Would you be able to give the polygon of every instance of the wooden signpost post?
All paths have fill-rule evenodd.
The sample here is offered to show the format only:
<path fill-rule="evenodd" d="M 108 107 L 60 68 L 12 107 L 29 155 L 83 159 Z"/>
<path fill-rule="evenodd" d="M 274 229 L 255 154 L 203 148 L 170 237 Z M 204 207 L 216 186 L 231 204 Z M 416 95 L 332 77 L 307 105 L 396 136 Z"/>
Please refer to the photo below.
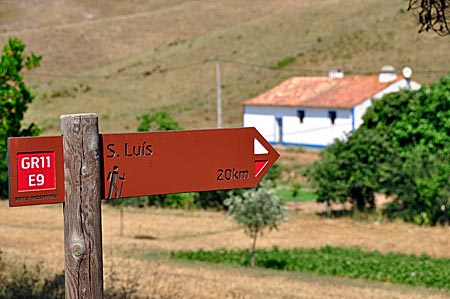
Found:
<path fill-rule="evenodd" d="M 279 155 L 267 141 L 253 128 L 222 129 L 114 134 L 99 135 L 98 130 L 98 118 L 96 114 L 61 115 L 61 136 L 49 137 L 9 138 L 8 142 L 10 190 L 9 199 L 11 207 L 64 202 L 65 283 L 66 298 L 103 298 L 103 274 L 101 220 L 101 199 L 121 198 L 135 196 L 255 187 L 277 159 Z"/>

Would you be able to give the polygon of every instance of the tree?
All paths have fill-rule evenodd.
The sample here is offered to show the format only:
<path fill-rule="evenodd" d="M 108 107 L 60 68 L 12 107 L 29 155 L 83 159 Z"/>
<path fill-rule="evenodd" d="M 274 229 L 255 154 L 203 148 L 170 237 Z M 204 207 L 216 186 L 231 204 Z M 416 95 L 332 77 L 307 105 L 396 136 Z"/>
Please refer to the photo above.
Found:
<path fill-rule="evenodd" d="M 421 25 L 419 32 L 427 31 L 431 30 L 442 36 L 450 34 L 450 0 L 409 0 L 408 10 L 418 11 L 418 18 Z"/>
<path fill-rule="evenodd" d="M 346 140 L 337 140 L 322 153 L 322 159 L 313 164 L 308 172 L 317 191 L 319 202 L 329 202 L 333 201 L 350 202 L 358 209 L 372 209 L 373 194 L 377 192 L 393 195 L 394 199 L 384 211 L 389 217 L 402 219 L 419 224 L 435 224 L 440 222 L 449 223 L 450 190 L 450 76 L 446 76 L 437 83 L 416 91 L 402 91 L 385 95 L 382 99 L 375 100 L 363 117 L 363 124 L 354 132 L 348 135 Z"/>
<path fill-rule="evenodd" d="M 445 76 L 437 83 L 430 84 L 429 88 L 423 88 L 414 93 L 404 112 L 398 114 L 398 118 L 389 125 L 390 134 L 392 142 L 398 145 L 400 150 L 398 159 L 392 163 L 392 167 L 385 183 L 385 189 L 387 193 L 396 194 L 396 200 L 389 205 L 385 212 L 389 217 L 399 217 L 418 224 L 432 224 L 448 222 L 449 215 L 448 206 L 448 190 L 450 190 L 450 120 L 450 76 Z"/>
<path fill-rule="evenodd" d="M 142 132 L 149 131 L 162 131 L 179 130 L 183 130 L 179 125 L 166 110 L 162 110 L 151 114 L 143 114 L 137 118 L 141 121 L 136 131 Z M 147 205 L 154 205 L 164 207 L 166 206 L 165 202 L 167 199 L 167 195 L 156 195 L 152 196 L 147 196 Z"/>
<path fill-rule="evenodd" d="M 270 182 L 266 181 L 259 188 L 246 190 L 242 195 L 232 196 L 223 202 L 229 208 L 228 213 L 233 217 L 235 221 L 243 226 L 246 234 L 252 239 L 252 243 L 250 251 L 251 259 L 251 267 L 255 267 L 255 253 L 257 237 L 262 234 L 264 229 L 268 228 L 270 230 L 277 229 L 280 224 L 287 220 L 287 213 L 288 211 L 286 206 L 275 193 L 274 189 L 268 188 Z"/>
<path fill-rule="evenodd" d="M 137 130 L 140 132 L 149 131 L 161 131 L 178 130 L 182 129 L 166 110 L 162 110 L 151 114 L 144 114 L 136 118 L 141 121 L 139 125 Z"/>
<path fill-rule="evenodd" d="M 434 225 L 438 223 L 444 223 L 448 224 L 449 218 L 449 194 L 450 186 L 449 182 L 450 172 L 450 159 L 441 153 L 431 154 L 428 152 L 424 152 L 419 148 L 412 148 L 410 152 L 404 158 L 392 163 L 390 170 L 390 175 L 391 181 L 386 182 L 385 190 L 389 193 L 395 195 L 395 199 L 384 208 L 384 213 L 390 218 L 400 218 L 406 221 L 421 225 Z"/>
<path fill-rule="evenodd" d="M 335 140 L 332 146 L 321 151 L 321 159 L 315 162 L 307 171 L 308 176 L 313 180 L 313 185 L 316 189 L 317 201 L 327 203 L 327 213 L 329 217 L 331 213 L 330 206 L 332 202 L 351 203 L 354 209 L 363 212 L 371 211 L 375 210 L 374 192 L 379 189 L 380 177 L 383 177 L 383 164 L 390 162 L 395 152 L 395 148 L 391 145 L 387 135 L 382 133 L 369 130 L 358 130 L 353 133 L 348 135 L 346 140 Z"/>
<path fill-rule="evenodd" d="M 175 195 L 164 195 L 133 197 L 125 199 L 123 198 L 115 198 L 106 202 L 112 205 L 119 207 L 120 217 L 119 234 L 122 238 L 124 229 L 124 206 L 130 206 L 143 207 L 147 205 L 150 206 L 158 206 L 162 207 L 171 206 L 182 206 L 186 201 L 185 197 L 174 194 Z M 138 132 L 178 130 L 182 129 L 166 110 L 162 110 L 151 114 L 147 113 L 137 117 L 140 122 L 137 129 Z"/>
<path fill-rule="evenodd" d="M 29 105 L 33 100 L 35 96 L 24 83 L 22 72 L 24 68 L 30 70 L 38 66 L 41 60 L 41 56 L 37 56 L 33 53 L 24 56 L 25 45 L 18 39 L 10 38 L 2 51 L 0 63 L 0 196 L 7 196 L 8 191 L 7 182 L 7 137 L 30 136 L 35 136 L 40 133 L 40 129 L 33 123 L 23 129 L 22 125 L 22 121 Z"/>

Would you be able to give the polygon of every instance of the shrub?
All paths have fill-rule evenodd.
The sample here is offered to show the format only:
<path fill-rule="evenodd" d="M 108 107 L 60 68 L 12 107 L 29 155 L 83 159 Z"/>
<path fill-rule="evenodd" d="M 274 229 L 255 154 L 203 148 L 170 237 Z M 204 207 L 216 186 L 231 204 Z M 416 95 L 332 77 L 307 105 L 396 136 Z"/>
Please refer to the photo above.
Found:
<path fill-rule="evenodd" d="M 2 253 L 0 250 L 0 299 L 65 299 L 65 280 L 64 273 L 57 274 L 53 276 L 48 275 L 42 271 L 42 263 L 38 263 L 35 267 L 31 267 L 24 265 L 20 266 L 14 263 L 7 263 L 2 260 Z M 138 299 L 143 297 L 138 294 L 139 283 L 138 282 L 138 275 L 119 276 L 113 265 L 106 274 L 104 296 L 105 299 Z"/>
<path fill-rule="evenodd" d="M 182 129 L 166 110 L 162 110 L 151 114 L 144 114 L 136 118 L 140 121 L 140 123 L 137 130 L 140 132 L 151 131 L 159 131 L 178 130 Z"/>
<path fill-rule="evenodd" d="M 450 273 L 450 258 L 435 258 L 425 255 L 418 256 L 395 253 L 366 252 L 358 248 L 343 248 L 326 246 L 318 249 L 279 249 L 275 247 L 271 249 L 257 249 L 256 256 L 258 266 L 271 269 L 288 271 L 313 273 L 319 275 L 329 275 L 360 279 L 391 282 L 401 284 L 439 288 L 450 290 L 450 284 L 448 277 Z M 250 264 L 250 259 L 246 250 L 231 250 L 222 249 L 214 251 L 199 250 L 195 251 L 172 252 L 171 257 L 215 263 L 226 263 L 235 265 L 246 266 Z"/>
<path fill-rule="evenodd" d="M 294 63 L 296 60 L 296 58 L 292 56 L 288 56 L 277 62 L 276 69 L 280 69 L 285 67 L 289 65 Z"/>
<path fill-rule="evenodd" d="M 64 299 L 64 274 L 59 274 L 52 277 L 49 277 L 42 273 L 42 265 L 38 264 L 32 268 L 25 265 L 20 266 L 12 263 L 7 263 L 2 260 L 1 251 L 0 252 L 0 299 Z"/>
<path fill-rule="evenodd" d="M 274 189 L 269 188 L 270 182 L 266 181 L 258 188 L 244 191 L 242 195 L 236 195 L 227 199 L 224 203 L 229 209 L 228 212 L 234 219 L 238 223 L 244 227 L 245 232 L 252 240 L 252 244 L 250 249 L 251 265 L 253 268 L 255 265 L 255 253 L 257 237 L 262 234 L 264 229 L 268 228 L 270 230 L 277 229 L 280 224 L 287 220 L 287 208 L 276 194 Z"/>

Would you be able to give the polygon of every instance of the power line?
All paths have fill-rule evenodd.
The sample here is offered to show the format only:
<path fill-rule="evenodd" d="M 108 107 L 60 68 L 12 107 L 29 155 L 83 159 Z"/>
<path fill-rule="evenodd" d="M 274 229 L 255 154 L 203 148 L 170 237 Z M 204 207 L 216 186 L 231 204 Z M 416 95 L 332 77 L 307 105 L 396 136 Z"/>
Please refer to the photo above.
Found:
<path fill-rule="evenodd" d="M 61 74 L 45 72 L 40 72 L 36 73 L 36 76 L 43 76 L 53 78 L 82 79 L 107 79 L 111 77 L 127 77 L 144 76 L 156 73 L 161 74 L 183 70 L 211 63 L 216 61 L 225 64 L 229 64 L 245 68 L 253 68 L 262 69 L 275 72 L 294 73 L 308 75 L 323 75 L 328 74 L 329 69 L 298 68 L 292 66 L 280 67 L 236 60 L 225 58 L 221 58 L 219 59 L 207 59 L 200 61 L 184 64 L 165 67 L 157 65 L 153 69 L 129 72 L 125 71 L 106 74 Z M 378 74 L 378 71 L 369 71 L 356 68 L 344 69 L 345 73 L 355 75 L 374 75 Z M 428 69 L 414 68 L 414 74 L 442 74 L 449 73 L 450 69 L 446 70 Z"/>
<path fill-rule="evenodd" d="M 245 62 L 236 60 L 226 59 L 219 59 L 220 62 L 232 64 L 241 66 L 245 67 L 249 67 L 265 69 L 272 71 L 281 72 L 293 72 L 313 74 L 328 74 L 329 69 L 308 69 L 293 67 L 288 67 L 280 68 L 275 66 L 271 66 L 259 64 Z M 369 75 L 375 75 L 379 73 L 378 71 L 369 71 L 355 68 L 344 69 L 345 72 L 350 74 Z M 437 73 L 441 74 L 450 72 L 450 69 L 444 70 L 429 69 L 425 69 L 415 68 L 413 73 L 418 73 L 422 74 L 425 73 Z"/>
<path fill-rule="evenodd" d="M 306 69 L 291 67 L 287 67 L 281 68 L 276 66 L 272 66 L 259 64 L 244 62 L 235 60 L 225 59 L 220 59 L 221 62 L 247 67 L 257 68 L 264 69 L 271 71 L 282 72 L 294 72 L 307 73 L 322 74 L 328 72 L 328 71 L 321 70 L 317 69 Z"/>
<path fill-rule="evenodd" d="M 116 71 L 116 73 L 102 74 L 59 74 L 55 73 L 43 72 L 36 73 L 36 76 L 45 76 L 49 77 L 74 79 L 79 78 L 101 78 L 99 79 L 114 77 L 127 77 L 140 76 L 145 75 L 145 73 L 149 71 L 144 70 L 137 72 Z M 197 62 L 186 64 L 167 67 L 161 67 L 156 66 L 150 71 L 154 71 L 161 74 L 169 72 L 191 68 L 196 66 L 203 65 L 212 61 L 213 60 L 206 60 L 204 61 Z"/>

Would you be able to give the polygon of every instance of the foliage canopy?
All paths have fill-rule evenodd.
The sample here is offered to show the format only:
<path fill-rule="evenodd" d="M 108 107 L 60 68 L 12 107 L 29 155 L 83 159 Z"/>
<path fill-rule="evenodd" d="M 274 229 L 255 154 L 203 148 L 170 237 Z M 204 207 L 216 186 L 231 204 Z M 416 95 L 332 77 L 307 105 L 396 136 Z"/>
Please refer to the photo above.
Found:
<path fill-rule="evenodd" d="M 348 135 L 346 140 L 336 140 L 331 146 L 322 152 L 322 159 L 313 164 L 308 171 L 316 188 L 319 202 L 350 202 L 358 211 L 374 210 L 374 193 L 379 192 L 394 196 L 394 201 L 384 210 L 389 217 L 397 217 L 419 224 L 435 224 L 441 222 L 449 223 L 450 193 L 450 160 L 449 156 L 450 146 L 450 76 L 446 76 L 437 83 L 416 91 L 405 90 L 389 94 L 378 100 L 373 100 L 372 105 L 363 117 L 363 125 L 354 132 Z"/>
<path fill-rule="evenodd" d="M 143 114 L 136 119 L 141 120 L 137 130 L 140 132 L 151 131 L 161 131 L 178 130 L 182 129 L 166 110 L 162 110 L 151 114 Z"/>
<path fill-rule="evenodd" d="M 26 55 L 24 54 L 25 46 L 20 39 L 10 38 L 2 51 L 0 63 L 0 196 L 7 196 L 8 191 L 7 184 L 7 163 L 6 159 L 7 151 L 7 137 L 34 136 L 40 134 L 40 129 L 33 123 L 23 129 L 22 125 L 22 121 L 29 104 L 34 100 L 34 95 L 25 84 L 22 73 L 24 68 L 30 70 L 38 66 L 41 60 L 41 56 L 38 56 L 33 53 Z"/>

